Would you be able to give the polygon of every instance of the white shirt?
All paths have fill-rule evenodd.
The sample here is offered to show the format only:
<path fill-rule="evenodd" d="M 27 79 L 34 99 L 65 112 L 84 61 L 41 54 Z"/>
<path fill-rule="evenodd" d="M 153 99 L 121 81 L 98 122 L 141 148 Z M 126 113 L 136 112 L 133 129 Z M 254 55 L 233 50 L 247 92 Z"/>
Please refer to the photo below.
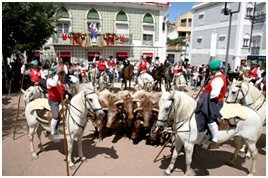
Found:
<path fill-rule="evenodd" d="M 58 83 L 59 81 L 60 83 L 59 78 L 59 77 L 60 76 L 56 75 L 52 78 L 48 78 L 47 81 L 47 88 L 49 89 L 53 87 L 56 87 Z"/>
<path fill-rule="evenodd" d="M 212 90 L 210 94 L 210 99 L 212 99 L 218 97 L 222 88 L 224 84 L 224 82 L 222 78 L 221 77 L 217 77 L 213 79 L 211 83 Z M 222 72 L 218 72 L 214 75 L 217 76 L 215 75 L 220 75 L 221 73 Z"/>

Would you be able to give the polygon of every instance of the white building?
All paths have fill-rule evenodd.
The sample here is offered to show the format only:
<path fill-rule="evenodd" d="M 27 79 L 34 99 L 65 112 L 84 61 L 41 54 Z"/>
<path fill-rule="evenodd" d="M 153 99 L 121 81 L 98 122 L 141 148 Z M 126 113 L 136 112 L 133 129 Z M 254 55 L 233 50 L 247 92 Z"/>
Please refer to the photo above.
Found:
<path fill-rule="evenodd" d="M 225 3 L 221 2 L 206 2 L 202 3 L 198 3 L 194 4 L 192 10 L 193 16 L 192 25 L 191 48 L 191 60 L 191 64 L 194 65 L 207 64 L 210 60 L 215 58 L 225 60 L 227 46 L 229 23 L 230 15 L 224 15 Z M 231 64 L 231 68 L 235 69 L 236 67 L 241 65 L 241 61 L 247 60 L 247 57 L 250 53 L 249 44 L 250 46 L 251 26 L 252 21 L 250 17 L 253 17 L 254 3 L 250 2 L 228 2 L 227 6 L 232 12 L 230 40 L 229 47 L 229 54 L 227 60 L 227 62 Z M 265 35 L 262 35 L 262 45 L 265 46 Z M 256 24 L 255 29 L 256 31 Z"/>
<path fill-rule="evenodd" d="M 169 3 L 155 3 L 129 2 L 125 3 L 121 2 L 61 2 L 55 4 L 59 5 L 59 9 L 57 12 L 59 19 L 56 26 L 57 33 L 50 39 L 41 52 L 41 59 L 42 59 L 52 56 L 56 56 L 75 63 L 83 61 L 92 60 L 96 54 L 101 55 L 105 57 L 112 56 L 116 57 L 118 61 L 123 60 L 127 55 L 132 62 L 140 60 L 141 55 L 146 55 L 149 61 L 153 60 L 158 56 L 162 62 L 164 61 L 166 56 L 166 38 L 167 34 L 166 19 L 167 19 Z"/>

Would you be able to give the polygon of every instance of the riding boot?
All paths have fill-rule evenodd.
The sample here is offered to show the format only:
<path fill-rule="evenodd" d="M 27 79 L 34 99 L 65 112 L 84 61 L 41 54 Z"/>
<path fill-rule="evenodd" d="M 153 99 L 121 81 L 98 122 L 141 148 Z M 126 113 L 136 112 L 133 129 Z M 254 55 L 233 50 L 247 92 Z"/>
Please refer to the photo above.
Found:
<path fill-rule="evenodd" d="M 57 120 L 53 118 L 52 117 L 51 124 L 51 133 L 52 139 L 54 142 L 58 142 L 59 140 L 58 135 L 56 129 L 56 125 L 57 127 L 58 120 Z"/>
<path fill-rule="evenodd" d="M 212 137 L 212 142 L 209 146 L 208 148 L 211 149 L 215 149 L 219 148 L 219 144 L 217 143 L 218 141 L 218 124 L 217 126 L 216 122 L 211 122 L 213 123 L 208 124 L 208 127 L 211 133 Z"/>

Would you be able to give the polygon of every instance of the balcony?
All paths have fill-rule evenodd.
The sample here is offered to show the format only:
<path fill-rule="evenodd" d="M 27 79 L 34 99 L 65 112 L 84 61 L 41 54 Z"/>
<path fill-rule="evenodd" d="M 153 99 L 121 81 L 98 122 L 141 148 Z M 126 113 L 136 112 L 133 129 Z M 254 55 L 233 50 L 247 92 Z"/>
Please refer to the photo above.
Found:
<path fill-rule="evenodd" d="M 260 47 L 252 47 L 251 50 L 251 55 L 259 55 L 260 51 Z"/>
<path fill-rule="evenodd" d="M 117 35 L 116 46 L 128 46 L 132 45 L 132 34 L 119 34 Z"/>
<path fill-rule="evenodd" d="M 153 46 L 153 41 L 146 41 L 144 39 L 142 44 L 145 46 Z"/>
<path fill-rule="evenodd" d="M 104 46 L 131 46 L 132 44 L 132 34 L 119 34 L 110 33 L 109 32 L 110 36 L 108 38 L 107 35 L 109 33 L 104 33 L 103 32 Z M 79 46 L 88 47 L 92 45 L 93 44 L 88 45 L 88 42 L 85 40 L 87 39 L 81 32 L 82 36 L 81 34 L 78 38 L 75 38 L 75 40 L 69 38 L 69 37 L 68 33 L 66 38 L 65 38 L 59 35 L 54 35 L 53 38 L 53 44 L 56 45 L 68 45 Z M 114 34 L 114 36 L 112 36 L 110 35 L 112 35 Z M 113 40 L 114 39 L 116 40 Z"/>

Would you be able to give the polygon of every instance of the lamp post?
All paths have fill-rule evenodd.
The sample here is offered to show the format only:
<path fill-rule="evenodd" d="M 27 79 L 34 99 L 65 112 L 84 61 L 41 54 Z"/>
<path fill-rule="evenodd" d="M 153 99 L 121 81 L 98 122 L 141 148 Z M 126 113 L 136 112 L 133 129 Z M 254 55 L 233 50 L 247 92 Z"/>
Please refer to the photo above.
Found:
<path fill-rule="evenodd" d="M 227 2 L 225 2 L 224 15 L 229 15 L 229 25 L 228 32 L 227 45 L 226 49 L 225 64 L 225 74 L 227 74 L 228 61 L 229 51 L 230 40 L 231 32 L 232 16 L 234 13 L 238 13 L 240 12 L 240 8 L 241 2 L 239 2 L 238 10 L 237 11 L 233 11 L 227 7 Z"/>

